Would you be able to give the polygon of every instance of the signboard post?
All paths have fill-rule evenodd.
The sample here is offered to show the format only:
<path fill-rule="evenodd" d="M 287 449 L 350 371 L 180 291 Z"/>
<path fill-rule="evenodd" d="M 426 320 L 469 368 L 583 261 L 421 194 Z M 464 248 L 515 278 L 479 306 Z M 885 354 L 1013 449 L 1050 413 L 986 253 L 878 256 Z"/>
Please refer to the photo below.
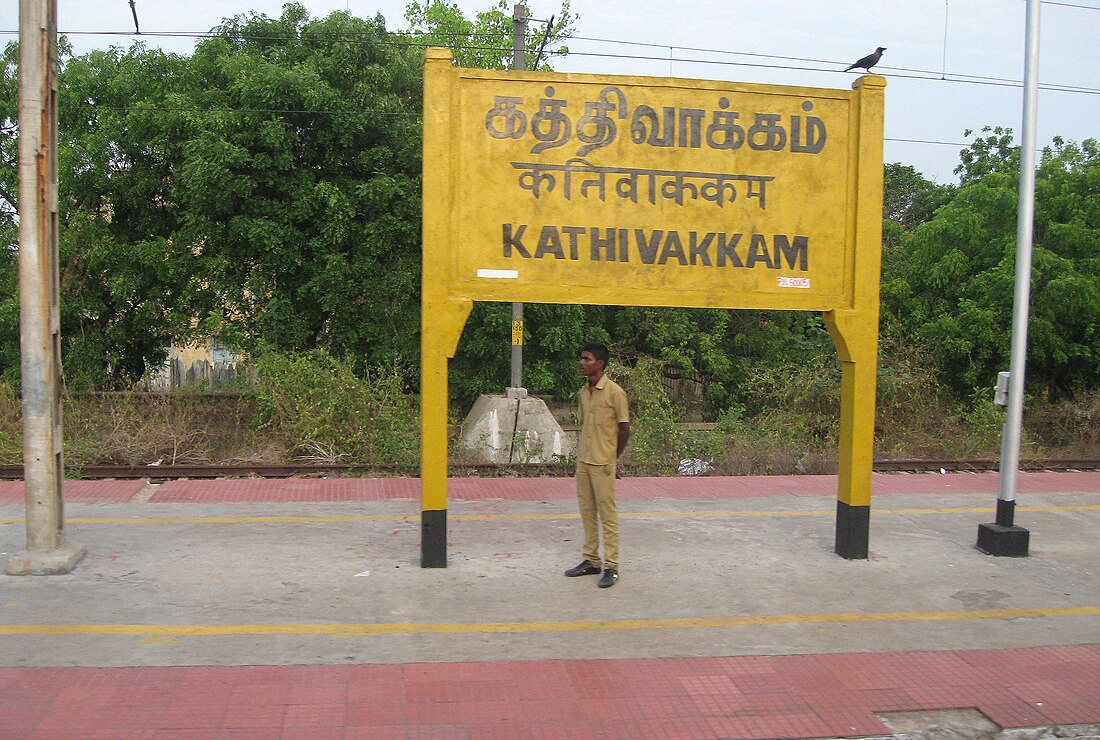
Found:
<path fill-rule="evenodd" d="M 836 553 L 847 558 L 867 558 L 876 375 L 881 227 L 884 78 L 861 76 L 851 91 L 679 79 L 454 69 L 449 50 L 429 49 L 425 65 L 422 371 L 422 566 L 446 566 L 446 373 L 473 301 L 808 310 L 822 311 L 843 365 Z"/>

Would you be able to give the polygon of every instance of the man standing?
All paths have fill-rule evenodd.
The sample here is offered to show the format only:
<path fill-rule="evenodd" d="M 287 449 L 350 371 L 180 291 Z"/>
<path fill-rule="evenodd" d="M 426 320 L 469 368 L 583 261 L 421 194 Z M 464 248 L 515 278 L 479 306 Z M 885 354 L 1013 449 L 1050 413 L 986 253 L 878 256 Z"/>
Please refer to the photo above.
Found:
<path fill-rule="evenodd" d="M 630 434 L 628 400 L 621 387 L 604 374 L 609 358 L 609 350 L 605 344 L 589 343 L 580 348 L 579 371 L 587 380 L 580 393 L 580 416 L 581 426 L 577 455 L 576 480 L 579 505 L 585 536 L 582 563 L 564 572 L 569 577 L 600 574 L 599 535 L 602 526 L 604 554 L 602 575 L 598 584 L 601 589 L 613 586 L 619 578 L 619 531 L 615 498 L 615 481 L 617 477 L 617 460 L 627 445 Z"/>

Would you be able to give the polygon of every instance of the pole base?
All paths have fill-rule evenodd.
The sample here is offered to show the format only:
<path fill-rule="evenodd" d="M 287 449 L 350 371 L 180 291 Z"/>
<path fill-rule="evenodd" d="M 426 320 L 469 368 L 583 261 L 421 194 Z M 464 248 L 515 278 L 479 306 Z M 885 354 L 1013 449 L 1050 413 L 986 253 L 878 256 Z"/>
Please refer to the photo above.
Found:
<path fill-rule="evenodd" d="M 87 552 L 86 546 L 66 542 L 62 542 L 58 548 L 50 550 L 25 550 L 17 553 L 8 559 L 4 566 L 4 572 L 9 575 L 61 575 L 71 573 L 77 564 L 83 559 Z"/>
<path fill-rule="evenodd" d="M 1029 546 L 1029 531 L 1021 527 L 1015 526 L 1006 526 L 995 523 L 985 523 L 979 525 L 976 547 L 982 552 L 988 555 L 1010 557 L 1027 557 Z"/>
<path fill-rule="evenodd" d="M 869 528 L 870 506 L 852 506 L 838 500 L 835 533 L 835 553 L 846 559 L 867 559 L 869 555 Z"/>
<path fill-rule="evenodd" d="M 421 554 L 421 568 L 447 568 L 447 510 L 443 510 L 423 510 L 421 514 L 422 531 Z"/>

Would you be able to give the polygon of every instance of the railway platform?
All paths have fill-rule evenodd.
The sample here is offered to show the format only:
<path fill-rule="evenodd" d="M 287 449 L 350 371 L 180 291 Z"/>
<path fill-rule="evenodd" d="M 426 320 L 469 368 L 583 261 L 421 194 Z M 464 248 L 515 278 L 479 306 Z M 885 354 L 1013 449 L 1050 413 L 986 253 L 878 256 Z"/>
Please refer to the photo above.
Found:
<path fill-rule="evenodd" d="M 0 738 L 176 737 L 542 738 L 1021 737 L 1100 735 L 1100 472 L 1020 473 L 1015 522 L 1032 533 L 1028 558 L 994 558 L 975 549 L 978 524 L 994 520 L 996 473 L 874 475 L 869 559 L 850 561 L 834 555 L 835 476 L 628 478 L 621 481 L 622 577 L 613 589 L 597 589 L 596 579 L 562 577 L 579 558 L 581 534 L 571 478 L 463 478 L 450 481 L 448 568 L 419 568 L 419 481 L 406 478 L 67 481 L 66 533 L 89 553 L 69 576 L 0 577 Z M 3 480 L 0 484 L 0 552 L 24 547 L 22 483 Z"/>

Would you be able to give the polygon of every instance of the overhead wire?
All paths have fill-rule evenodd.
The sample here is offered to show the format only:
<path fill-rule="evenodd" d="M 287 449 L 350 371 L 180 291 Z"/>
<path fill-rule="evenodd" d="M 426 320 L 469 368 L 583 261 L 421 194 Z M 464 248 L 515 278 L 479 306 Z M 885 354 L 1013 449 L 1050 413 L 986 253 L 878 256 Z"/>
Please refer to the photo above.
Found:
<path fill-rule="evenodd" d="M 632 41 L 575 35 L 562 39 L 616 45 L 626 45 L 670 50 L 670 55 L 622 54 L 606 52 L 570 50 L 558 53 L 565 56 L 632 61 L 654 61 L 685 64 L 712 65 L 813 72 L 837 72 L 842 62 L 824 59 Z M 1022 87 L 1022 80 L 999 77 L 881 65 L 878 69 L 891 72 L 892 76 L 904 79 L 923 80 L 998 87 Z M 242 40 L 257 42 L 268 41 L 273 42 L 297 40 L 358 43 L 375 32 L 348 32 L 336 34 L 312 34 L 306 37 L 271 35 L 238 37 Z M 93 35 L 146 38 L 151 37 L 208 39 L 222 37 L 218 32 L 143 32 L 139 34 L 129 31 L 63 31 L 64 35 Z M 797 64 L 772 64 L 755 61 L 736 61 L 725 59 L 702 59 L 686 56 L 673 56 L 672 50 L 722 56 L 747 57 L 827 66 L 805 66 Z M 1049 82 L 1040 84 L 1040 90 L 1091 95 L 1100 95 L 1100 88 Z M 406 40 L 398 41 L 373 38 L 372 43 L 383 45 L 424 48 L 431 45 L 408 32 L 389 32 L 394 35 L 405 36 Z M 463 44 L 465 50 L 504 53 L 512 51 L 509 46 Z M 491 36 L 483 33 L 455 34 L 471 40 Z M 18 31 L 0 31 L 0 35 L 17 35 Z"/>
<path fill-rule="evenodd" d="M 1074 3 L 1060 2 L 1053 0 L 1041 0 L 1041 4 L 1046 5 L 1058 6 L 1095 11 L 1100 11 L 1100 7 L 1076 4 Z"/>
<path fill-rule="evenodd" d="M 631 61 L 656 61 L 674 63 L 743 67 L 812 72 L 838 72 L 842 63 L 834 60 L 654 43 L 574 35 L 562 40 L 669 50 L 669 55 L 625 54 L 570 49 L 560 55 Z M 238 36 L 241 41 L 260 42 L 298 41 L 360 43 L 366 38 L 379 45 L 426 48 L 431 45 L 410 31 L 394 31 L 388 32 L 405 40 L 377 39 L 375 31 L 311 34 L 305 37 L 277 35 Z M 944 68 L 939 71 L 885 66 L 878 67 L 895 78 L 995 87 L 1022 87 L 1023 81 L 1009 78 L 946 72 L 946 31 L 945 27 Z M 63 35 L 91 35 L 147 38 L 152 37 L 209 39 L 223 37 L 219 32 L 146 31 L 139 34 L 126 31 L 63 31 Z M 487 33 L 451 34 L 466 39 L 463 48 L 470 51 L 506 53 L 511 51 L 510 47 L 477 44 L 482 40 L 495 37 Z M 1056 83 L 1044 83 L 1039 86 L 1042 90 L 1075 94 L 1100 95 L 1100 88 Z M 703 59 L 674 55 L 675 50 L 699 54 L 801 63 L 797 64 L 781 64 L 723 59 Z M 262 109 L 232 109 L 242 112 L 262 112 L 296 114 L 350 114 L 359 112 L 347 111 L 319 111 Z M 886 141 L 933 145 L 968 146 L 966 143 L 887 137 Z M 1046 4 L 1095 10 L 1099 8 L 1049 0 L 1041 0 Z M 376 115 L 419 116 L 413 113 L 374 111 Z M 18 31 L 0 31 L 0 35 L 17 35 Z M 152 108 L 159 110 L 177 110 L 168 108 Z M 829 66 L 803 66 L 807 64 Z"/>

